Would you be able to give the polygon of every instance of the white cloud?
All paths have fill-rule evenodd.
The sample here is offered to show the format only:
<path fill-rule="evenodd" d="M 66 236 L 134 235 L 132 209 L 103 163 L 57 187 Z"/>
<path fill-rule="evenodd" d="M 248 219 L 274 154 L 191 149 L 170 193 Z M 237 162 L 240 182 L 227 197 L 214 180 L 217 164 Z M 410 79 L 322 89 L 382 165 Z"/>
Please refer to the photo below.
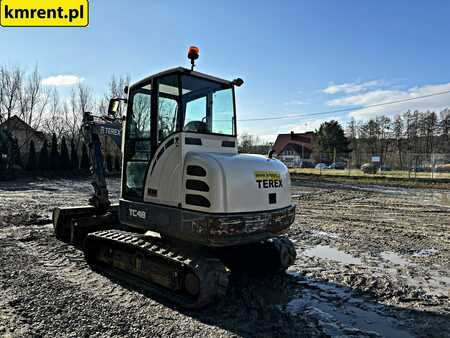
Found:
<path fill-rule="evenodd" d="M 277 138 L 278 134 L 259 134 L 257 135 L 261 142 L 261 143 L 272 142 L 272 143 L 275 142 L 276 138 Z"/>
<path fill-rule="evenodd" d="M 319 128 L 322 123 L 326 121 L 335 120 L 339 121 L 343 119 L 336 116 L 330 116 L 332 117 L 327 117 L 314 119 L 310 118 L 306 120 L 302 123 L 290 124 L 282 125 L 281 127 L 283 131 L 282 133 L 290 133 L 288 132 L 293 131 L 296 133 L 301 133 L 310 131 L 314 131 Z"/>
<path fill-rule="evenodd" d="M 338 85 L 332 84 L 322 90 L 323 92 L 328 94 L 347 93 L 347 94 L 359 92 L 378 86 L 382 84 L 382 80 L 373 80 L 371 81 L 362 82 L 348 83 L 340 84 Z"/>
<path fill-rule="evenodd" d="M 436 93 L 450 90 L 450 83 L 438 84 L 419 86 L 414 87 L 404 90 L 375 90 L 356 95 L 348 96 L 331 100 L 326 104 L 333 107 L 354 106 L 360 106 L 374 105 L 389 102 L 415 98 Z M 439 112 L 445 108 L 450 106 L 450 94 L 444 94 L 415 100 L 398 103 L 376 107 L 362 108 L 358 110 L 350 112 L 349 115 L 356 118 L 371 118 L 381 114 L 388 115 L 393 115 L 404 112 L 408 110 L 431 110 Z"/>
<path fill-rule="evenodd" d="M 288 105 L 302 105 L 306 104 L 306 102 L 299 100 L 293 100 L 286 102 L 283 104 Z"/>
<path fill-rule="evenodd" d="M 80 77 L 76 75 L 57 75 L 55 76 L 51 76 L 42 80 L 42 84 L 50 86 L 65 86 L 77 84 L 84 81 L 84 78 Z"/>

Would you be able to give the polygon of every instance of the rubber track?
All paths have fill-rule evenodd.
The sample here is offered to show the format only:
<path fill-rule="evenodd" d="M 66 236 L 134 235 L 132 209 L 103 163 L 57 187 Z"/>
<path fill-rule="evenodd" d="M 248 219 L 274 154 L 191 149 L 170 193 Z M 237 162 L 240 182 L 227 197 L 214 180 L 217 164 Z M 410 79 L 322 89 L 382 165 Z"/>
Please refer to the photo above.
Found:
<path fill-rule="evenodd" d="M 92 233 L 87 236 L 85 243 L 85 257 L 88 264 L 95 269 L 110 275 L 114 278 L 121 280 L 164 298 L 185 308 L 200 308 L 226 295 L 228 283 L 228 273 L 219 259 L 211 257 L 205 257 L 198 255 L 188 254 L 170 246 L 161 241 L 152 240 L 140 234 L 117 230 L 106 230 Z M 112 267 L 106 267 L 102 265 L 98 265 L 90 256 L 89 248 L 94 247 L 97 241 L 108 241 L 112 248 L 122 246 L 131 247 L 137 251 L 162 258 L 169 264 L 176 264 L 180 266 L 180 271 L 188 269 L 195 273 L 201 283 L 199 295 L 196 299 L 180 293 L 172 291 L 153 282 Z"/>
<path fill-rule="evenodd" d="M 294 264 L 296 259 L 296 252 L 294 244 L 286 237 L 277 237 L 267 240 L 277 251 L 280 258 L 280 265 L 278 269 L 280 271 L 284 271 L 290 266 Z"/>

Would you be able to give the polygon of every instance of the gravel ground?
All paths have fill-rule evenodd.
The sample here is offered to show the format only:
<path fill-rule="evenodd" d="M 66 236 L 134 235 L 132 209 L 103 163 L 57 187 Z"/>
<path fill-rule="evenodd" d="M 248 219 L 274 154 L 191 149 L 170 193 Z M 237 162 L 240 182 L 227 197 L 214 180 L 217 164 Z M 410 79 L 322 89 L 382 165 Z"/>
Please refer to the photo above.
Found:
<path fill-rule="evenodd" d="M 416 336 L 435 337 L 450 336 L 450 191 L 440 191 L 337 184 L 328 182 L 296 181 L 292 189 L 293 199 L 298 205 L 296 221 L 288 234 L 297 246 L 298 256 L 296 263 L 286 274 L 264 278 L 232 274 L 228 294 L 222 301 L 201 311 L 187 311 L 112 281 L 90 270 L 85 263 L 81 252 L 54 239 L 49 212 L 53 207 L 84 204 L 92 190 L 88 180 L 62 180 L 0 182 L 0 336 L 24 337 L 29 336 L 67 337 L 72 336 L 117 337 L 128 336 L 285 336 L 412 337 Z M 111 194 L 118 197 L 119 180 L 110 180 Z"/>

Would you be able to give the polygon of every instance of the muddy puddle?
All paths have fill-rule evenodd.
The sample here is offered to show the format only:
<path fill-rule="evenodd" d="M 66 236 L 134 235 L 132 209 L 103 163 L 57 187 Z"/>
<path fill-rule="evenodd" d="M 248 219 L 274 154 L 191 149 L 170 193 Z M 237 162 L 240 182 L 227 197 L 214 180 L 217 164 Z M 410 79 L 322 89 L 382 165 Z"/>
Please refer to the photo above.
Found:
<path fill-rule="evenodd" d="M 333 247 L 324 245 L 319 245 L 301 252 L 301 254 L 310 257 L 314 257 L 336 261 L 345 264 L 360 264 L 362 263 L 360 259 L 353 256 L 337 249 Z"/>
<path fill-rule="evenodd" d="M 450 296 L 450 277 L 448 269 L 438 265 L 431 266 L 425 269 L 416 263 L 395 252 L 389 251 L 384 251 L 375 256 L 367 252 L 359 252 L 358 257 L 340 250 L 338 248 L 327 245 L 317 245 L 307 249 L 298 251 L 298 255 L 345 265 L 358 265 L 370 270 L 375 275 L 379 275 L 384 273 L 388 273 L 393 276 L 406 286 L 420 288 L 425 294 L 435 295 Z M 410 255 L 413 257 L 428 257 L 432 255 L 436 255 L 440 252 L 435 249 L 424 249 Z"/>
<path fill-rule="evenodd" d="M 303 279 L 295 273 L 291 274 L 298 279 L 298 284 L 303 288 L 299 294 L 284 305 L 285 310 L 294 315 L 299 314 L 304 314 L 318 321 L 323 329 L 324 333 L 332 337 L 379 337 L 383 336 L 390 337 L 415 337 L 406 328 L 399 325 L 395 317 L 390 314 L 383 305 L 371 302 L 370 300 L 355 296 L 350 288 L 345 288 L 336 284 L 328 283 L 323 283 L 307 279 Z"/>

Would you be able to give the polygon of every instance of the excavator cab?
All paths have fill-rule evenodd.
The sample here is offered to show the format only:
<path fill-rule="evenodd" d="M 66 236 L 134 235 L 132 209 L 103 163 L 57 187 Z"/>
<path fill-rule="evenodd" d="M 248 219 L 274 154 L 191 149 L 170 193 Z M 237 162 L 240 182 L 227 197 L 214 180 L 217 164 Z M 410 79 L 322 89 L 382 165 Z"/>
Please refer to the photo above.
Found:
<path fill-rule="evenodd" d="M 201 142 L 201 135 L 212 135 L 230 142 L 236 138 L 236 129 L 234 83 L 182 68 L 175 68 L 149 77 L 131 86 L 128 92 L 128 105 L 126 119 L 124 151 L 124 166 L 123 197 L 135 200 L 143 200 L 145 180 L 148 166 L 168 138 L 174 139 L 174 135 L 183 133 L 196 134 L 191 141 L 196 142 Z M 217 148 L 215 152 L 220 152 L 221 148 Z"/>

